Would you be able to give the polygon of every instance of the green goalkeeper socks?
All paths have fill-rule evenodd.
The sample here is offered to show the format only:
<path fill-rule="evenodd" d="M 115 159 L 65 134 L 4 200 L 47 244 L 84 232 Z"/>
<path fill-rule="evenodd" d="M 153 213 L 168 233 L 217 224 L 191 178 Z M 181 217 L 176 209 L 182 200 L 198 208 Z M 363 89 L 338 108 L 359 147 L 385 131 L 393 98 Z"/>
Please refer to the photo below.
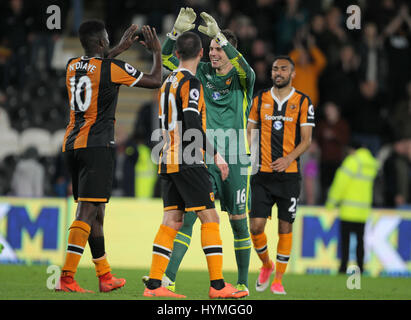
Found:
<path fill-rule="evenodd" d="M 237 283 L 244 284 L 248 287 L 248 276 L 251 248 L 251 241 L 247 222 L 247 218 L 239 220 L 230 220 L 230 222 L 234 236 L 234 245 L 236 260 L 238 271 L 238 279 Z M 171 281 L 175 282 L 177 273 L 182 260 L 189 247 L 191 240 L 193 226 L 197 218 L 196 212 L 186 212 L 184 218 L 184 223 L 182 227 L 175 238 L 172 254 L 165 273 L 166 275 Z"/>
<path fill-rule="evenodd" d="M 247 222 L 247 218 L 239 220 L 229 220 L 233 231 L 234 239 L 234 246 L 237 265 L 238 271 L 238 284 L 244 284 L 248 287 L 248 276 L 250 257 L 251 249 L 252 245 Z"/>
<path fill-rule="evenodd" d="M 197 218 L 197 214 L 194 212 L 186 212 L 184 216 L 184 223 L 177 235 L 174 241 L 173 249 L 172 254 L 165 272 L 166 276 L 172 281 L 175 282 L 177 273 L 182 260 L 190 244 L 191 240 L 193 226 Z"/>

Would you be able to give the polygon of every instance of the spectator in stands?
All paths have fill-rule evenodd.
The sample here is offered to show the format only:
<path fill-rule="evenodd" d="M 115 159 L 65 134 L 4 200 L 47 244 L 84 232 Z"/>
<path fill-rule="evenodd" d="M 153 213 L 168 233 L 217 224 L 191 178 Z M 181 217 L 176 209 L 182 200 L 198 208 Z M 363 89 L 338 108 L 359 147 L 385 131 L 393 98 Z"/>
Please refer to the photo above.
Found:
<path fill-rule="evenodd" d="M 9 49 L 6 43 L 5 44 L 4 38 L 1 34 L 0 36 L 0 94 L 3 98 L 4 94 L 1 92 L 4 91 L 8 85 L 9 77 L 8 73 L 7 75 L 6 73 L 7 69 L 7 64 L 12 54 L 12 52 L 10 48 Z"/>
<path fill-rule="evenodd" d="M 308 12 L 307 12 L 299 7 L 299 0 L 287 0 L 284 8 L 278 18 L 278 20 L 275 26 L 275 35 L 274 39 L 276 39 L 275 48 L 278 55 L 284 54 L 288 54 L 293 48 L 293 40 L 298 31 L 308 20 Z"/>
<path fill-rule="evenodd" d="M 64 26 L 65 19 L 67 12 L 66 1 L 62 0 L 38 0 L 34 2 L 30 2 L 31 5 L 30 10 L 32 17 L 32 22 L 30 26 L 29 40 L 31 44 L 31 67 L 37 71 L 41 70 L 40 66 L 44 66 L 45 71 L 51 75 L 53 72 L 52 63 L 56 41 L 60 38 Z M 50 29 L 47 23 L 47 19 L 51 16 L 47 12 L 47 8 L 52 5 L 57 5 L 60 9 L 60 15 L 61 29 Z M 40 52 L 44 50 L 44 60 L 40 61 Z"/>
<path fill-rule="evenodd" d="M 269 49 L 269 44 L 265 41 L 262 39 L 258 38 L 253 41 L 250 54 L 249 62 L 252 64 L 256 61 L 259 60 L 265 60 L 269 65 L 272 63 L 268 63 L 273 60 L 274 57 Z"/>
<path fill-rule="evenodd" d="M 320 156 L 320 152 L 317 141 L 314 139 L 311 144 L 308 150 L 302 155 L 300 159 L 300 163 L 302 170 L 303 181 L 300 198 L 301 203 L 307 205 L 314 205 L 318 204 L 319 200 L 320 194 L 321 189 L 319 185 L 319 172 Z"/>
<path fill-rule="evenodd" d="M 372 4 L 367 6 L 366 11 L 365 9 L 364 15 L 365 21 L 373 21 L 377 24 L 378 30 L 383 30 L 397 14 L 398 11 L 397 6 L 397 0 L 380 0 L 376 1 L 372 1 Z M 368 4 L 370 4 L 372 0 L 368 0 Z"/>
<path fill-rule="evenodd" d="M 104 0 L 105 6 L 104 5 L 105 11 L 105 20 L 107 27 L 107 31 L 112 43 L 117 43 L 120 39 L 121 35 L 120 31 L 125 25 L 129 25 L 131 18 L 129 14 L 130 10 L 125 10 L 125 6 L 126 0 L 118 0 L 114 1 L 108 0 Z M 150 4 L 145 2 L 139 2 L 141 12 L 145 11 L 145 6 Z"/>
<path fill-rule="evenodd" d="M 248 16 L 244 15 L 237 15 L 230 23 L 229 30 L 235 30 L 236 35 L 238 38 L 238 50 L 243 53 L 244 57 L 249 61 L 252 49 L 253 43 L 257 35 L 257 30 L 254 25 L 252 20 Z"/>
<path fill-rule="evenodd" d="M 327 102 L 324 106 L 323 112 L 324 114 L 324 118 L 320 120 L 314 133 L 320 150 L 320 178 L 321 192 L 320 201 L 323 205 L 326 199 L 328 190 L 333 180 L 336 171 L 341 164 L 345 156 L 345 150 L 350 138 L 350 129 L 346 120 L 341 117 L 339 108 L 334 102 Z"/>
<path fill-rule="evenodd" d="M 228 0 L 219 0 L 217 3 L 216 8 L 216 12 L 211 15 L 216 18 L 216 20 L 221 29 L 226 29 L 228 26 L 230 21 L 233 17 L 233 12 L 231 2 Z"/>
<path fill-rule="evenodd" d="M 328 40 L 326 30 L 326 23 L 325 18 L 323 14 L 318 13 L 311 19 L 310 32 L 314 37 L 317 45 L 320 49 L 325 55 L 327 52 L 329 43 Z"/>
<path fill-rule="evenodd" d="M 20 89 L 24 86 L 26 78 L 26 64 L 28 53 L 27 41 L 29 17 L 26 9 L 22 0 L 9 0 L 9 6 L 6 12 L 0 21 L 2 33 L 2 42 L 6 49 L 8 49 L 12 52 L 5 52 L 6 59 L 4 64 L 3 83 L 3 87 L 7 87 L 11 84 L 17 85 Z"/>
<path fill-rule="evenodd" d="M 267 41 L 273 42 L 273 30 L 277 21 L 278 21 L 282 14 L 283 14 L 281 4 L 282 1 L 274 0 L 258 0 L 254 1 L 242 1 L 238 6 L 244 14 L 246 14 L 252 18 L 257 16 L 258 18 L 253 19 L 258 33 L 258 37 Z"/>
<path fill-rule="evenodd" d="M 350 110 L 355 108 L 354 104 L 359 94 L 359 70 L 360 60 L 352 45 L 348 44 L 342 47 L 339 53 L 337 63 L 333 64 L 328 64 L 321 76 L 320 81 L 320 91 L 321 95 L 320 98 L 321 102 L 334 101 L 341 109 L 341 114 L 347 118 L 350 116 Z"/>
<path fill-rule="evenodd" d="M 12 195 L 20 197 L 42 197 L 44 194 L 44 183 L 45 171 L 43 167 L 38 160 L 38 150 L 34 147 L 28 147 L 24 153 L 22 157 L 17 163 L 12 179 Z"/>
<path fill-rule="evenodd" d="M 255 83 L 254 86 L 254 92 L 255 94 L 259 91 L 266 88 L 271 86 L 272 85 L 272 81 L 269 75 L 270 71 L 267 66 L 269 66 L 265 60 L 261 59 L 256 61 L 252 64 L 252 67 L 255 73 L 256 77 Z"/>
<path fill-rule="evenodd" d="M 295 40 L 295 49 L 290 52 L 289 56 L 294 62 L 296 75 L 293 81 L 294 88 L 305 93 L 311 98 L 311 101 L 315 107 L 318 105 L 319 99 L 319 92 L 318 83 L 320 75 L 326 65 L 327 61 L 324 55 L 321 51 L 315 44 L 315 39 L 312 35 L 309 34 L 305 35 L 298 35 Z"/>
<path fill-rule="evenodd" d="M 256 79 L 254 87 L 254 91 L 255 93 L 262 89 L 272 86 L 272 81 L 270 77 L 271 67 L 270 69 L 271 63 L 274 57 L 271 53 L 272 51 L 268 49 L 269 46 L 267 42 L 262 39 L 256 39 L 253 43 L 250 57 L 249 61 L 256 75 Z"/>
<path fill-rule="evenodd" d="M 157 99 L 158 91 L 153 91 L 152 99 L 145 103 L 141 107 L 137 113 L 134 122 L 133 130 L 132 134 L 136 137 L 141 137 L 142 143 L 151 148 L 157 143 L 151 140 L 151 136 L 153 131 L 159 128 L 158 111 L 158 104 Z"/>
<path fill-rule="evenodd" d="M 385 50 L 387 54 L 389 65 L 388 79 L 387 80 L 389 85 L 388 90 L 390 94 L 390 103 L 396 103 L 402 95 L 406 84 L 411 77 L 411 18 L 408 7 L 404 2 L 398 10 L 396 15 L 388 24 L 383 31 L 383 37 Z"/>
<path fill-rule="evenodd" d="M 382 136 L 382 132 L 389 133 L 388 119 L 386 119 L 387 112 L 384 111 L 385 107 L 381 99 L 381 95 L 379 94 L 377 82 L 371 81 L 365 81 L 360 83 L 360 96 L 354 104 L 355 108 L 352 108 L 350 118 L 351 122 L 350 124 L 352 131 L 352 136 L 371 151 L 374 156 L 376 156 L 383 142 Z"/>
<path fill-rule="evenodd" d="M 325 17 L 326 29 L 324 37 L 327 44 L 327 49 L 325 53 L 329 64 L 334 64 L 338 59 L 339 53 L 343 45 L 347 43 L 349 40 L 345 27 L 343 24 L 344 18 L 343 20 L 341 10 L 335 6 L 327 10 Z"/>
<path fill-rule="evenodd" d="M 400 101 L 395 107 L 392 114 L 389 118 L 391 128 L 394 136 L 405 137 L 411 137 L 411 80 L 407 83 L 406 90 L 406 96 L 402 99 Z"/>
<path fill-rule="evenodd" d="M 378 36 L 377 24 L 368 21 L 363 28 L 363 37 L 359 47 L 359 54 L 361 63 L 359 69 L 361 80 L 376 82 L 378 86 L 379 91 L 382 92 L 386 89 L 386 84 L 387 66 L 386 56 L 383 50 L 381 40 Z"/>
<path fill-rule="evenodd" d="M 411 145 L 411 139 L 399 138 L 394 141 L 392 150 L 389 156 L 384 163 L 383 168 L 383 180 L 384 206 L 392 208 L 400 208 L 411 204 L 411 159 L 410 155 Z"/>

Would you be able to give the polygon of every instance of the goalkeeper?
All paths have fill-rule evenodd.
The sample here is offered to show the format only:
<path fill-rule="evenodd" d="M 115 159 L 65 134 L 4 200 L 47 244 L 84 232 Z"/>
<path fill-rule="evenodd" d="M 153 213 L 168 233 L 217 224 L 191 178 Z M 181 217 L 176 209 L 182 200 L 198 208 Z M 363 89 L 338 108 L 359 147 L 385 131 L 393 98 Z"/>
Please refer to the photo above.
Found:
<path fill-rule="evenodd" d="M 206 105 L 206 118 L 207 132 L 219 129 L 220 134 L 214 134 L 210 141 L 214 140 L 214 145 L 229 165 L 229 177 L 223 182 L 219 170 L 215 164 L 207 164 L 213 185 L 214 193 L 219 195 L 222 211 L 228 212 L 230 221 L 234 236 L 234 247 L 238 271 L 237 290 L 248 290 L 248 272 L 250 257 L 251 243 L 247 220 L 247 216 L 250 206 L 249 165 L 244 159 L 248 159 L 249 150 L 245 131 L 252 98 L 255 79 L 255 73 L 240 53 L 236 50 L 237 40 L 234 34 L 228 30 L 221 31 L 213 17 L 203 11 L 200 15 L 206 25 L 199 26 L 198 30 L 212 39 L 209 48 L 210 63 L 200 62 L 197 71 L 196 76 L 203 85 Z M 184 224 L 177 235 L 174 245 L 172 255 L 163 279 L 163 284 L 171 290 L 175 289 L 175 279 L 180 264 L 190 244 L 192 229 L 197 217 L 194 212 L 186 212 L 184 219 Z M 173 53 L 176 38 L 181 34 L 195 27 L 196 14 L 192 8 L 182 8 L 175 22 L 172 32 L 168 34 L 162 48 L 162 65 L 171 71 L 178 67 L 179 61 Z"/>

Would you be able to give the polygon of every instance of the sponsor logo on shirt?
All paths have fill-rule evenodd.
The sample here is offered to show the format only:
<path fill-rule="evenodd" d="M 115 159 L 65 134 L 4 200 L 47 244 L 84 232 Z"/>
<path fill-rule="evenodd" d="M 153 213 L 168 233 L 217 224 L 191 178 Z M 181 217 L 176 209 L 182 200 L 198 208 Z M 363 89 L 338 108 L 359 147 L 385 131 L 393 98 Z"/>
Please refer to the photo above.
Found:
<path fill-rule="evenodd" d="M 273 125 L 274 129 L 279 130 L 281 130 L 283 126 L 283 122 L 278 120 L 276 121 L 275 121 Z"/>
<path fill-rule="evenodd" d="M 265 115 L 264 119 L 268 121 L 284 121 L 293 122 L 293 118 L 291 117 L 287 117 L 280 115 L 276 116 L 272 116 L 272 115 L 265 114 Z"/>
<path fill-rule="evenodd" d="M 213 92 L 212 95 L 213 100 L 218 100 L 221 96 L 222 95 L 218 92 Z"/>

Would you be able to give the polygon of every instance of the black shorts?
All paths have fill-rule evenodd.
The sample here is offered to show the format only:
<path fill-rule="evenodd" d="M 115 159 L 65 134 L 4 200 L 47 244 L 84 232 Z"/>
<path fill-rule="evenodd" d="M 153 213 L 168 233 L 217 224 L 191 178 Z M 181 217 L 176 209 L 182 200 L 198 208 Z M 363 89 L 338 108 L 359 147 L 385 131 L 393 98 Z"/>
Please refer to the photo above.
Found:
<path fill-rule="evenodd" d="M 214 195 L 210 178 L 210 175 L 205 167 L 191 167 L 181 170 L 180 172 L 167 174 L 160 174 L 163 201 L 164 205 L 164 210 L 198 211 L 206 209 L 215 208 L 214 199 Z"/>
<path fill-rule="evenodd" d="M 111 194 L 114 171 L 115 149 L 110 147 L 91 147 L 65 151 L 64 156 L 65 162 L 72 179 L 73 196 L 75 201 L 98 202 L 106 203 L 109 201 Z"/>
<path fill-rule="evenodd" d="M 294 222 L 301 188 L 301 179 L 298 174 L 280 173 L 265 173 L 259 172 L 251 177 L 251 205 L 250 218 L 266 218 L 270 217 L 273 205 L 277 205 L 279 219 L 292 223 Z"/>

